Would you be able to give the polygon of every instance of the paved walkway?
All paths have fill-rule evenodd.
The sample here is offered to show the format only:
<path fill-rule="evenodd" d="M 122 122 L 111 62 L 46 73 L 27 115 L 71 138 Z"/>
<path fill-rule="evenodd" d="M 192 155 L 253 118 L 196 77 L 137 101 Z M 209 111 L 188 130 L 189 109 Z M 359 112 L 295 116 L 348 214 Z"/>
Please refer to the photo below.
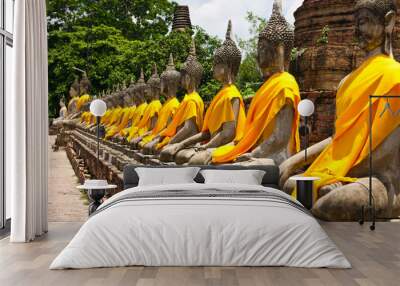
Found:
<path fill-rule="evenodd" d="M 67 156 L 65 150 L 61 148 L 57 152 L 53 152 L 51 146 L 55 140 L 55 136 L 49 136 L 49 166 L 48 215 L 49 222 L 81 222 L 86 220 L 88 207 L 83 203 L 85 202 L 81 197 L 81 192 L 75 187 L 78 185 L 78 181 L 71 166 Z"/>

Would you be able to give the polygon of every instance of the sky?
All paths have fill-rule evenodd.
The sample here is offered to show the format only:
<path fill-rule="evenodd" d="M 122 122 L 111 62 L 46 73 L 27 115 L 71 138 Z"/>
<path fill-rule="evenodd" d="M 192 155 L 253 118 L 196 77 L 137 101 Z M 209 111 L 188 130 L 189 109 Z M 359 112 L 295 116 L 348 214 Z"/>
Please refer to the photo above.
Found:
<path fill-rule="evenodd" d="M 268 19 L 271 15 L 273 0 L 176 0 L 174 1 L 182 5 L 188 5 L 190 10 L 192 25 L 198 25 L 205 29 L 210 34 L 223 38 L 226 31 L 228 20 L 231 19 L 233 27 L 233 34 L 241 38 L 246 39 L 249 37 L 249 25 L 245 19 L 247 11 L 252 11 L 257 15 Z M 303 0 L 282 0 L 283 11 L 288 21 L 293 24 L 294 22 L 293 12 L 302 4 Z"/>

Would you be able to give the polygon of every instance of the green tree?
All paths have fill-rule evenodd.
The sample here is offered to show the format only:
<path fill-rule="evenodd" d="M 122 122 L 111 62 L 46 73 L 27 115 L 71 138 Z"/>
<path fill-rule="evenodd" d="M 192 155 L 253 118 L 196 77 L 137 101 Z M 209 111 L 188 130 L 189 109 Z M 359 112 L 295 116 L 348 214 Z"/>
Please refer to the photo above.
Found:
<path fill-rule="evenodd" d="M 48 30 L 50 31 L 57 30 L 72 31 L 78 26 L 92 27 L 102 25 L 113 27 L 121 31 L 122 34 L 129 39 L 141 40 L 155 38 L 165 35 L 168 31 L 173 19 L 173 13 L 177 4 L 167 0 L 47 0 Z"/>
<path fill-rule="evenodd" d="M 238 86 L 243 96 L 246 97 L 252 96 L 260 86 L 262 82 L 261 76 L 258 68 L 257 59 L 257 52 L 258 38 L 259 34 L 266 26 L 267 20 L 254 14 L 253 12 L 247 12 L 246 18 L 250 25 L 249 31 L 250 35 L 250 39 L 238 39 L 238 44 L 241 49 L 243 53 L 244 58 L 240 67 L 239 73 L 237 81 Z"/>
<path fill-rule="evenodd" d="M 80 26 L 74 27 L 73 31 L 53 30 L 49 34 L 49 109 L 51 116 L 56 116 L 58 109 L 58 103 L 61 98 L 67 101 L 68 90 L 75 77 L 74 66 L 83 69 L 87 72 L 92 84 L 91 94 L 96 95 L 107 89 L 112 89 L 116 84 L 120 84 L 124 81 L 128 81 L 132 78 L 136 79 L 143 67 L 147 79 L 150 75 L 153 63 L 156 63 L 160 72 L 165 69 L 170 52 L 174 55 L 178 69 L 187 58 L 193 32 L 189 30 L 185 32 L 172 32 L 156 39 L 142 40 L 128 40 L 117 28 L 104 25 L 100 25 L 91 28 Z M 194 33 L 199 61 L 203 64 L 205 70 L 200 94 L 207 100 L 211 98 L 219 87 L 212 79 L 212 56 L 216 47 L 220 44 L 219 40 L 206 34 L 201 28 L 196 27 Z M 180 95 L 184 95 L 181 90 Z"/>

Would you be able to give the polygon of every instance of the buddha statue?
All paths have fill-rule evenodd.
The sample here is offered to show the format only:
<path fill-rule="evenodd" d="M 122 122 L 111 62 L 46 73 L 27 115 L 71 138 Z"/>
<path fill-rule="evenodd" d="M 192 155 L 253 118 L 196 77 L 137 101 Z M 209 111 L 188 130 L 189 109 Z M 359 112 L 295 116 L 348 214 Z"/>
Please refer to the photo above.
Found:
<path fill-rule="evenodd" d="M 232 28 L 231 20 L 229 22 L 225 42 L 215 51 L 214 58 L 213 71 L 215 79 L 222 83 L 223 87 L 213 99 L 205 115 L 204 121 L 201 132 L 175 145 L 175 150 L 179 151 L 176 155 L 175 161 L 179 164 L 187 163 L 197 165 L 203 165 L 211 163 L 212 150 L 226 144 L 239 141 L 243 137 L 244 131 L 244 126 L 246 119 L 244 102 L 240 93 L 236 86 L 234 85 L 234 81 L 238 73 L 241 61 L 241 52 L 237 47 L 231 36 Z"/>
<path fill-rule="evenodd" d="M 68 111 L 66 106 L 65 105 L 64 101 L 61 99 L 59 102 L 60 109 L 59 112 L 59 117 L 53 120 L 52 125 L 58 128 L 61 128 L 62 126 L 63 121 L 67 118 L 68 114 Z"/>
<path fill-rule="evenodd" d="M 77 108 L 76 107 L 77 101 L 79 98 L 80 90 L 79 92 L 80 88 L 79 82 L 77 77 L 76 77 L 73 83 L 70 87 L 69 92 L 69 97 L 70 99 L 68 105 L 68 111 L 69 117 L 77 112 Z"/>
<path fill-rule="evenodd" d="M 400 103 L 398 99 L 375 98 L 372 101 L 372 133 L 369 129 L 369 95 L 383 96 L 400 95 L 400 64 L 392 56 L 392 35 L 396 20 L 396 7 L 392 0 L 358 0 L 355 6 L 356 39 L 366 55 L 364 62 L 355 70 L 342 80 L 338 88 L 336 98 L 336 112 L 335 135 L 311 147 L 309 153 L 308 161 L 304 163 L 304 152 L 297 154 L 280 165 L 281 173 L 281 183 L 286 193 L 293 193 L 294 185 L 288 179 L 295 171 L 307 165 L 311 164 L 305 172 L 305 176 L 316 176 L 320 178 L 316 183 L 314 194 L 315 203 L 312 210 L 315 215 L 326 220 L 355 220 L 359 218 L 361 207 L 368 203 L 369 177 L 369 139 L 371 135 L 373 140 L 372 153 L 373 172 L 372 189 L 375 207 L 378 217 L 396 217 L 400 215 L 400 187 L 399 183 L 400 171 L 399 161 L 400 155 L 400 118 L 397 111 L 400 110 Z"/>
<path fill-rule="evenodd" d="M 165 97 L 165 103 L 160 111 L 158 119 L 156 124 L 154 128 L 150 131 L 146 133 L 140 143 L 144 154 L 154 154 L 155 149 L 156 145 L 160 142 L 160 138 L 159 134 L 165 130 L 167 126 L 171 123 L 174 116 L 179 106 L 179 101 L 176 97 L 176 94 L 180 85 L 180 80 L 181 76 L 179 72 L 175 69 L 174 59 L 172 53 L 170 55 L 169 61 L 165 71 L 161 74 L 160 79 L 160 90 L 161 94 Z"/>
<path fill-rule="evenodd" d="M 149 79 L 147 83 L 146 97 L 148 104 L 145 110 L 141 119 L 136 127 L 136 131 L 131 130 L 131 132 L 128 138 L 128 142 L 132 143 L 133 147 L 137 148 L 137 144 L 141 141 L 143 137 L 147 132 L 155 127 L 158 117 L 160 111 L 162 107 L 160 100 L 160 77 L 159 77 L 156 64 L 153 64 L 153 74 Z"/>
<path fill-rule="evenodd" d="M 192 40 L 189 55 L 186 61 L 181 68 L 181 84 L 186 93 L 172 121 L 164 131 L 160 133 L 160 143 L 156 145 L 157 150 L 161 150 L 160 156 L 160 160 L 166 162 L 173 161 L 176 153 L 178 151 L 175 144 L 179 143 L 201 131 L 203 123 L 204 108 L 204 104 L 202 99 L 197 92 L 197 89 L 201 82 L 203 72 L 203 68 L 197 59 L 194 39 Z"/>
<path fill-rule="evenodd" d="M 292 27 L 283 16 L 280 1 L 274 1 L 272 14 L 265 28 L 259 35 L 257 61 L 265 81 L 252 99 L 247 115 L 244 130 L 244 134 L 240 140 L 216 149 L 212 155 L 212 163 L 217 164 L 228 163 L 232 162 L 243 165 L 269 165 L 279 164 L 292 155 L 299 151 L 299 136 L 298 132 L 299 116 L 297 110 L 297 106 L 300 100 L 299 88 L 295 78 L 286 71 L 289 65 L 291 50 L 293 46 L 294 34 Z"/>
<path fill-rule="evenodd" d="M 109 139 L 123 129 L 126 125 L 128 121 L 127 117 L 131 110 L 127 105 L 131 100 L 127 94 L 125 85 L 123 85 L 121 89 L 115 96 L 115 108 L 113 113 L 113 118 L 106 128 L 105 131 L 105 139 Z"/>
<path fill-rule="evenodd" d="M 81 80 L 79 84 L 80 97 L 79 98 L 76 105 L 77 111 L 78 112 L 80 112 L 82 107 L 83 106 L 88 102 L 90 101 L 90 97 L 89 93 L 91 86 L 91 84 L 87 76 L 86 72 L 84 72 Z"/>
<path fill-rule="evenodd" d="M 136 108 L 129 123 L 128 127 L 121 131 L 121 135 L 127 142 L 134 137 L 132 134 L 136 133 L 136 127 L 142 118 L 147 107 L 146 96 L 148 86 L 145 81 L 143 69 L 141 69 L 140 77 L 134 87 L 133 91 L 134 97 L 136 101 Z"/>

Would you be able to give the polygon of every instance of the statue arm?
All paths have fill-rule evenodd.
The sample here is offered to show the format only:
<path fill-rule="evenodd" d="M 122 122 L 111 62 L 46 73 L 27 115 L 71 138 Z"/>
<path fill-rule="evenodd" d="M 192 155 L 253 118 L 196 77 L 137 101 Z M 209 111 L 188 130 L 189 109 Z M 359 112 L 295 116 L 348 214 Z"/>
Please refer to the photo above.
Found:
<path fill-rule="evenodd" d="M 192 136 L 185 140 L 180 143 L 182 149 L 194 146 L 196 144 L 205 140 L 208 140 L 210 137 L 210 133 L 208 132 L 201 132 Z"/>
<path fill-rule="evenodd" d="M 158 119 L 158 115 L 156 115 L 152 117 L 150 126 L 150 130 L 151 130 L 156 126 Z"/>
<path fill-rule="evenodd" d="M 235 119 L 234 121 L 226 122 L 222 125 L 222 127 L 221 131 L 216 134 L 208 143 L 204 145 L 204 148 L 215 148 L 220 146 L 225 145 L 231 142 L 235 139 L 236 133 L 237 124 L 240 108 L 240 102 L 238 98 L 234 98 L 231 102 L 234 113 Z"/>
<path fill-rule="evenodd" d="M 293 114 L 293 109 L 290 105 L 286 105 L 278 114 L 275 121 L 276 122 L 274 131 L 270 137 L 259 145 L 257 148 L 255 148 L 251 154 L 251 157 L 256 158 L 265 158 L 274 153 L 274 152 L 278 152 L 284 147 L 286 148 L 290 139 L 292 132 L 292 125 L 294 113 Z"/>
<path fill-rule="evenodd" d="M 187 138 L 198 132 L 198 129 L 195 121 L 197 120 L 193 117 L 193 118 L 186 120 L 183 127 L 181 128 L 171 140 L 169 144 L 173 144 L 181 142 Z"/>
<path fill-rule="evenodd" d="M 282 187 L 289 178 L 289 177 L 293 176 L 296 171 L 303 167 L 312 163 L 325 149 L 332 142 L 332 138 L 330 137 L 308 148 L 307 157 L 307 162 L 305 162 L 305 152 L 304 150 L 296 154 L 285 161 L 279 166 L 280 172 L 280 186 Z"/>

